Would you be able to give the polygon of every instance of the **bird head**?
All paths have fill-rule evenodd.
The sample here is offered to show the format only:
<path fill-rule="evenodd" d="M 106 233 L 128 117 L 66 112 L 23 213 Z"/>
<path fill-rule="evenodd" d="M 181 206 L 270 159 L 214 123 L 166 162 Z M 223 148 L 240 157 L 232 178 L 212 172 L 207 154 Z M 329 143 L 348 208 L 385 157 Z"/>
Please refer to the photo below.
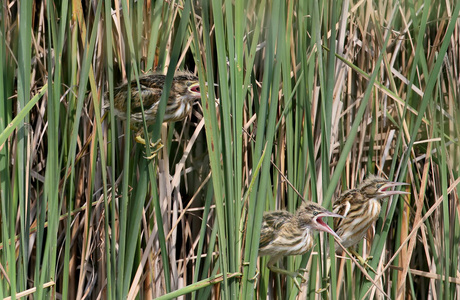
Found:
<path fill-rule="evenodd" d="M 373 175 L 369 177 L 358 187 L 364 196 L 369 197 L 367 198 L 382 199 L 394 195 L 410 194 L 409 192 L 393 190 L 388 190 L 393 187 L 407 185 L 409 184 L 405 183 L 395 182 Z"/>
<path fill-rule="evenodd" d="M 343 218 L 343 216 L 335 213 L 330 212 L 320 205 L 316 203 L 308 201 L 301 206 L 297 211 L 296 214 L 298 221 L 303 223 L 312 229 L 320 231 L 324 231 L 336 237 L 340 240 L 339 236 L 324 222 L 323 217 L 334 217 Z"/>
<path fill-rule="evenodd" d="M 177 91 L 179 95 L 183 95 L 190 100 L 200 99 L 201 97 L 199 81 L 198 77 L 195 76 L 190 73 L 186 72 L 177 72 L 174 78 L 174 87 Z"/>

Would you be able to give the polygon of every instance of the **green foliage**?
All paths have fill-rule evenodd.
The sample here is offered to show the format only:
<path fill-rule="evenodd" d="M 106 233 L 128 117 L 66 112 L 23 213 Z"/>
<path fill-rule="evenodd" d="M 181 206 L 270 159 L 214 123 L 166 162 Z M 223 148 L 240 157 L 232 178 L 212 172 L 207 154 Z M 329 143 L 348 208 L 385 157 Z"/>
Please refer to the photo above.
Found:
<path fill-rule="evenodd" d="M 190 299 L 317 298 L 361 299 L 384 295 L 389 298 L 457 298 L 460 229 L 457 186 L 460 180 L 458 68 L 460 36 L 458 32 L 460 4 L 452 0 L 443 3 L 384 1 L 358 3 L 328 1 L 128 1 L 40 1 L 30 5 L 10 0 L 0 7 L 0 96 L 0 298 L 30 295 L 37 299 L 79 299 L 83 298 L 132 299 L 171 299 L 184 295 Z M 398 181 L 410 183 L 411 195 L 385 202 L 374 230 L 357 248 L 377 272 L 357 267 L 353 259 L 336 257 L 331 236 L 320 234 L 314 248 L 303 256 L 283 258 L 279 263 L 289 270 L 308 269 L 308 280 L 299 292 L 292 279 L 268 272 L 266 258 L 258 258 L 258 247 L 263 211 L 278 209 L 295 210 L 305 198 L 330 209 L 335 198 L 343 191 L 356 186 L 366 175 L 380 173 Z M 169 124 L 144 125 L 147 143 L 161 138 L 164 146 L 156 160 L 146 160 L 153 149 L 134 143 L 129 122 L 122 122 L 111 113 L 114 106 L 114 88 L 124 81 L 133 79 L 140 89 L 139 76 L 154 69 L 167 75 L 157 118 L 162 121 L 175 70 L 188 70 L 198 75 L 203 98 L 186 121 Z"/>

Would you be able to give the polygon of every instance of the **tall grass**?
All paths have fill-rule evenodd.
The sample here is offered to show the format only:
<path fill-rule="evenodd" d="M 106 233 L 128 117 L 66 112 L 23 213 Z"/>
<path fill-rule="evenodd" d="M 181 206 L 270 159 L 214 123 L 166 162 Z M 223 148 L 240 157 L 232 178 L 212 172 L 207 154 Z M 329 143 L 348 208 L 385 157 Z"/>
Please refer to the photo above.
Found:
<path fill-rule="evenodd" d="M 5 2 L 0 8 L 0 74 L 0 200 L 0 298 L 30 295 L 38 299 L 128 298 L 247 299 L 330 298 L 334 299 L 391 298 L 458 298 L 460 219 L 457 185 L 460 181 L 458 137 L 459 130 L 459 2 L 449 1 L 443 3 L 384 1 L 371 2 L 327 1 L 215 1 L 124 1 L 111 3 L 85 1 Z M 295 211 L 304 199 L 317 202 L 329 209 L 341 192 L 355 186 L 369 174 L 384 174 L 393 180 L 410 183 L 411 195 L 386 201 L 375 227 L 357 248 L 377 272 L 357 266 L 353 258 L 335 256 L 332 237 L 318 234 L 314 248 L 303 256 L 285 258 L 278 263 L 291 271 L 306 267 L 308 280 L 299 292 L 292 279 L 268 272 L 266 258 L 258 258 L 258 245 L 263 211 L 278 209 Z M 137 81 L 141 74 L 154 70 L 166 73 L 164 100 L 168 95 L 175 69 L 186 69 L 198 75 L 203 96 L 186 121 L 166 125 L 159 122 L 146 129 L 148 142 L 161 139 L 164 145 L 156 160 L 145 159 L 153 149 L 134 143 L 128 122 L 121 122 L 112 115 L 114 87 L 127 80 Z M 162 121 L 166 101 L 161 102 L 158 117 Z M 110 104 L 109 113 L 104 117 L 103 100 Z"/>

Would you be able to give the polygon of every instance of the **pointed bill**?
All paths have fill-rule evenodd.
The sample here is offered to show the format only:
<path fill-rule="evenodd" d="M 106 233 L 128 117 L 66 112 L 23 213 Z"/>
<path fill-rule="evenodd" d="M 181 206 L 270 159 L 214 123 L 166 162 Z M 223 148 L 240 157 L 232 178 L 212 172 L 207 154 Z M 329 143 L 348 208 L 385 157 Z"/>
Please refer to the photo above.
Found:
<path fill-rule="evenodd" d="M 322 218 L 325 217 L 331 217 L 344 218 L 344 216 L 334 213 L 330 212 L 326 211 L 328 212 L 322 212 L 318 214 L 313 218 L 313 222 L 315 229 L 320 231 L 324 231 L 334 236 L 340 240 L 341 240 L 339 236 L 329 227 L 327 223 L 324 222 Z"/>
<path fill-rule="evenodd" d="M 391 181 L 386 183 L 379 189 L 379 193 L 380 191 L 382 195 L 382 199 L 384 197 L 388 197 L 394 195 L 399 195 L 410 194 L 410 192 L 394 190 L 387 190 L 394 187 L 401 186 L 410 185 L 406 183 L 395 182 L 391 182 Z"/>

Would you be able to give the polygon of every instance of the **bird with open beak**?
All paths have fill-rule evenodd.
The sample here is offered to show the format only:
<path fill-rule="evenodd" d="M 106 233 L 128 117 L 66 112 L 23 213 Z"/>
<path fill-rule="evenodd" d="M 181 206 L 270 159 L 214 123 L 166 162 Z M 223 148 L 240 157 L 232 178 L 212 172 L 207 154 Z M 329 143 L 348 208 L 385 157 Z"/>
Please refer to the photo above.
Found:
<path fill-rule="evenodd" d="M 271 271 L 292 277 L 296 285 L 300 290 L 300 284 L 297 282 L 296 277 L 301 277 L 303 281 L 307 280 L 298 271 L 292 272 L 276 267 L 275 264 L 281 257 L 292 255 L 302 255 L 312 248 L 314 244 L 314 231 L 324 231 L 338 238 L 340 237 L 324 222 L 323 218 L 328 217 L 334 217 L 343 218 L 343 216 L 329 211 L 317 203 L 307 201 L 301 205 L 299 209 L 293 214 L 284 210 L 272 211 L 264 213 L 261 231 L 259 247 L 259 256 L 271 256 L 267 266 Z"/>
<path fill-rule="evenodd" d="M 405 183 L 393 182 L 378 176 L 371 175 L 360 184 L 358 188 L 349 190 L 343 193 L 333 204 L 333 212 L 343 216 L 344 218 L 334 219 L 334 227 L 335 231 L 340 238 L 343 247 L 348 248 L 353 246 L 361 241 L 370 227 L 379 217 L 381 209 L 381 201 L 393 195 L 400 195 L 409 194 L 408 192 L 389 189 L 399 186 L 408 185 Z M 359 255 L 352 249 L 349 250 L 359 259 L 362 264 L 366 264 L 360 255 Z M 341 247 L 336 242 L 336 252 L 341 252 Z"/>

